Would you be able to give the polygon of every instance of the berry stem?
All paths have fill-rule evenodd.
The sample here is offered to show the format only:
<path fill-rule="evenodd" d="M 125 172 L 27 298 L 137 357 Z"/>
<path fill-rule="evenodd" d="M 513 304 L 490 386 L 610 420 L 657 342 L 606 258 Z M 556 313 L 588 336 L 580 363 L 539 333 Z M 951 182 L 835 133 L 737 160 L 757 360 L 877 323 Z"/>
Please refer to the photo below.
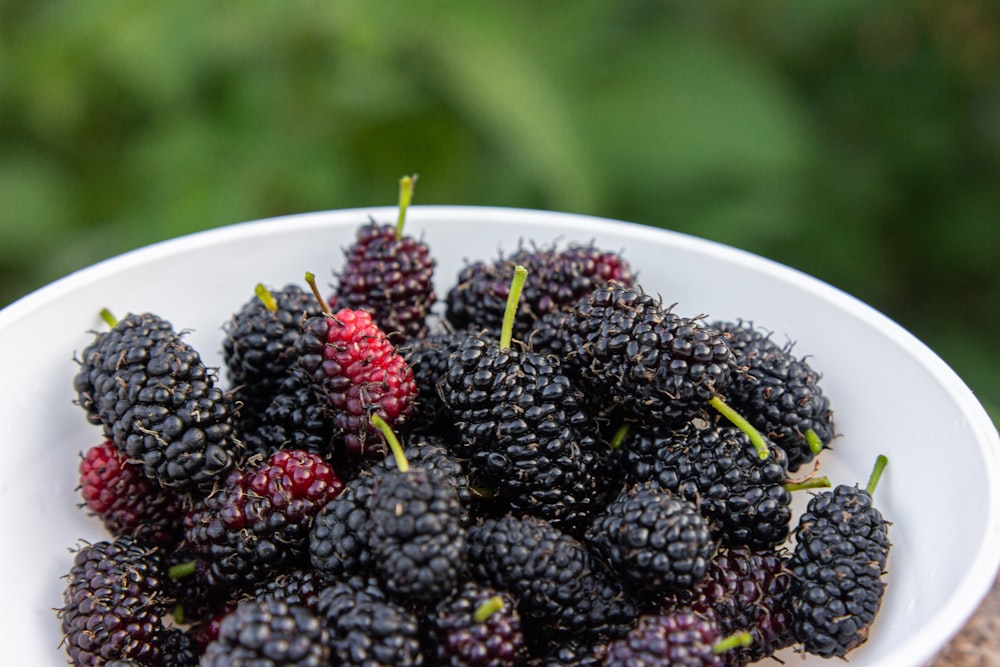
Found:
<path fill-rule="evenodd" d="M 328 318 L 334 316 L 329 306 L 329 305 L 320 292 L 316 283 L 315 275 L 311 272 L 305 272 L 305 280 L 310 287 L 313 294 L 319 303 L 321 309 Z"/>
<path fill-rule="evenodd" d="M 181 579 L 190 576 L 196 572 L 196 560 L 191 560 L 173 565 L 168 569 L 168 576 L 172 579 Z"/>
<path fill-rule="evenodd" d="M 493 614 L 503 610 L 504 606 L 503 599 L 499 594 L 488 599 L 478 606 L 474 612 L 473 617 L 476 623 L 483 623 Z"/>
<path fill-rule="evenodd" d="M 760 459 L 766 459 L 769 454 L 769 449 L 765 440 L 761 433 L 754 427 L 741 415 L 731 407 L 718 395 L 714 395 L 708 402 L 719 412 L 747 435 L 757 452 Z"/>
<path fill-rule="evenodd" d="M 810 428 L 805 431 L 805 438 L 810 450 L 814 455 L 818 455 L 823 449 L 824 445 L 814 430 Z"/>
<path fill-rule="evenodd" d="M 511 283 L 502 324 L 499 344 L 499 348 L 505 351 L 510 348 L 512 338 L 514 321 L 517 313 L 520 296 L 527 277 L 527 269 L 521 265 L 516 265 Z"/>
<path fill-rule="evenodd" d="M 824 488 L 831 488 L 831 482 L 827 476 L 821 476 L 817 477 L 811 477 L 801 481 L 787 482 L 783 485 L 787 491 L 792 492 L 809 489 Z"/>
<path fill-rule="evenodd" d="M 724 638 L 713 644 L 712 648 L 713 654 L 718 655 L 735 648 L 748 647 L 754 642 L 752 636 L 749 632 L 743 631 L 738 631 Z"/>
<path fill-rule="evenodd" d="M 385 438 L 396 461 L 398 470 L 404 473 L 408 472 L 410 467 L 402 446 L 389 424 L 378 414 L 374 413 L 371 417 L 371 423 L 379 429 Z"/>
<path fill-rule="evenodd" d="M 118 320 L 108 308 L 102 308 L 99 313 L 102 320 L 106 323 L 112 328 L 116 326 Z"/>
<path fill-rule="evenodd" d="M 399 211 L 395 231 L 395 237 L 397 241 L 402 238 L 406 215 L 409 206 L 412 200 L 414 186 L 418 177 L 415 173 L 413 176 L 405 176 L 400 179 L 399 200 Z"/>
<path fill-rule="evenodd" d="M 869 495 L 873 494 L 876 488 L 888 461 L 886 456 L 880 454 L 877 458 L 871 474 L 867 484 L 866 489 Z"/>
<path fill-rule="evenodd" d="M 629 432 L 630 428 L 629 423 L 624 423 L 617 428 L 611 439 L 609 444 L 613 450 L 619 449 L 622 445 Z"/>
<path fill-rule="evenodd" d="M 255 294 L 262 302 L 269 312 L 273 313 L 277 311 L 278 305 L 273 295 L 263 283 L 257 283 L 255 287 Z"/>

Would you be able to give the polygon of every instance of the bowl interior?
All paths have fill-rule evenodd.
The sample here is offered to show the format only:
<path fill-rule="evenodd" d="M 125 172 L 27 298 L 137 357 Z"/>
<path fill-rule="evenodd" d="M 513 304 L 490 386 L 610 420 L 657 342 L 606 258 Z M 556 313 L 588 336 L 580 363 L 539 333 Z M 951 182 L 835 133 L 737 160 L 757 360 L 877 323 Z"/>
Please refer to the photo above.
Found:
<path fill-rule="evenodd" d="M 853 298 L 799 272 L 725 246 L 648 227 L 574 215 L 505 209 L 418 206 L 410 209 L 407 231 L 425 237 L 438 262 L 435 281 L 442 296 L 465 260 L 490 259 L 524 241 L 547 242 L 593 241 L 600 247 L 624 252 L 647 292 L 657 293 L 680 314 L 752 321 L 796 342 L 797 352 L 810 355 L 834 407 L 840 435 L 821 459 L 821 470 L 835 483 L 864 483 L 877 454 L 886 453 L 890 463 L 874 498 L 892 524 L 887 597 L 869 642 L 849 657 L 853 667 L 924 664 L 961 626 L 991 585 L 1000 557 L 1000 526 L 997 497 L 1000 486 L 1000 445 L 995 428 L 965 385 L 939 358 L 899 326 Z M 105 306 L 115 313 L 154 311 L 184 329 L 210 365 L 219 365 L 222 325 L 251 295 L 257 281 L 276 287 L 302 281 L 306 270 L 316 274 L 321 286 L 329 285 L 357 226 L 371 217 L 386 222 L 396 219 L 394 207 L 300 215 L 242 224 L 176 239 L 117 257 L 62 279 L 0 311 L 0 424 L 7 460 L 0 476 L 0 510 L 8 545 L 0 557 L 5 604 L 2 650 L 11 664 L 65 665 L 54 608 L 60 606 L 64 576 L 78 541 L 104 539 L 102 528 L 77 507 L 76 470 L 79 454 L 102 437 L 73 402 L 74 357 L 104 325 L 97 314 Z M 798 664 L 823 665 L 828 661 L 786 654 Z"/>

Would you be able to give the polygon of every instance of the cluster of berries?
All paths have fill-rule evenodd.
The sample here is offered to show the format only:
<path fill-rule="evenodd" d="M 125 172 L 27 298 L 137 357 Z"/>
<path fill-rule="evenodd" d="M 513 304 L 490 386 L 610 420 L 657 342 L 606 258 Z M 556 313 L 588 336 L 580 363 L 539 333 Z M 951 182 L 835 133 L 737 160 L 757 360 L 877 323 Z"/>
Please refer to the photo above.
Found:
<path fill-rule="evenodd" d="M 587 245 L 533 248 L 466 266 L 444 298 L 443 318 L 434 313 L 433 260 L 427 245 L 402 233 L 413 179 L 403 179 L 397 225 L 364 224 L 347 252 L 335 294 L 325 299 L 308 273 L 308 289 L 292 284 L 276 291 L 261 286 L 224 327 L 225 388 L 173 325 L 150 313 L 115 318 L 81 354 L 74 385 L 89 420 L 103 429 L 102 442 L 81 457 L 80 480 L 84 506 L 105 524 L 109 539 L 78 547 L 58 614 L 71 664 L 146 667 L 340 665 L 670 665 L 726 667 L 749 664 L 791 645 L 820 656 L 843 656 L 864 642 L 884 595 L 888 524 L 870 501 L 884 458 L 866 488 L 844 485 L 815 494 L 797 521 L 791 510 L 792 492 L 831 485 L 814 471 L 792 480 L 835 436 L 831 408 L 809 363 L 750 324 L 681 317 L 642 290 L 622 256 Z"/>

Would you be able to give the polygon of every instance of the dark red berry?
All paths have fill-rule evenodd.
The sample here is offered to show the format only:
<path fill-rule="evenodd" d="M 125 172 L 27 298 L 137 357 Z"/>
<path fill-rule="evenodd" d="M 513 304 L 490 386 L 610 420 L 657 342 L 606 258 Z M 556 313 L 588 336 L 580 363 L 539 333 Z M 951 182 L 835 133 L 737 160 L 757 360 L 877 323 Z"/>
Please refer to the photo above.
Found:
<path fill-rule="evenodd" d="M 387 451 L 382 436 L 371 424 L 371 416 L 378 413 L 392 428 L 401 429 L 412 413 L 417 391 L 412 370 L 383 331 L 375 324 L 370 313 L 344 308 L 335 313 L 311 319 L 306 323 L 305 334 L 299 340 L 300 362 L 326 399 L 335 428 L 334 437 L 339 439 L 348 451 L 382 459 Z"/>
<path fill-rule="evenodd" d="M 168 546 L 177 542 L 182 534 L 181 521 L 185 511 L 183 497 L 173 490 L 165 488 L 143 475 L 140 467 L 127 461 L 125 455 L 108 440 L 87 450 L 79 465 L 80 489 L 86 508 L 99 518 L 112 536 L 132 535 L 138 542 L 150 545 Z"/>
<path fill-rule="evenodd" d="M 345 260 L 338 277 L 337 302 L 341 307 L 369 310 L 381 329 L 399 341 L 420 339 L 427 333 L 426 318 L 436 300 L 432 279 L 435 262 L 426 243 L 399 232 L 396 225 L 379 225 L 373 221 L 359 227 L 354 243 L 345 250 Z"/>
<path fill-rule="evenodd" d="M 277 571 L 294 566 L 306 557 L 308 538 L 314 517 L 344 486 L 331 467 L 317 455 L 298 450 L 280 450 L 261 465 L 233 471 L 218 490 L 196 504 L 184 521 L 186 540 L 193 554 L 206 564 L 209 583 L 232 587 L 252 585 L 273 576 Z"/>

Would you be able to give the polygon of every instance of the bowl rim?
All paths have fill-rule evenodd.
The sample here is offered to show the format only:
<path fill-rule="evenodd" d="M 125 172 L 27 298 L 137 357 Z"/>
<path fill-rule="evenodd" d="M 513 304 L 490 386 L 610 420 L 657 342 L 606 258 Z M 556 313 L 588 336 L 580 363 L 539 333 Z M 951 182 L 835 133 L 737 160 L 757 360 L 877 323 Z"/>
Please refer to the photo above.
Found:
<path fill-rule="evenodd" d="M 452 205 L 412 205 L 407 214 L 409 221 L 440 223 L 500 221 L 514 216 L 562 226 L 576 233 L 612 224 L 634 237 L 654 239 L 669 236 L 677 248 L 711 252 L 722 259 L 785 280 L 794 276 L 799 280 L 799 287 L 857 316 L 895 341 L 941 383 L 963 414 L 976 438 L 990 492 L 987 527 L 971 565 L 964 573 L 948 600 L 925 624 L 926 631 L 881 664 L 926 665 L 967 622 L 991 589 L 1000 569 L 1000 435 L 989 414 L 962 379 L 938 355 L 906 329 L 870 305 L 832 285 L 792 267 L 724 243 L 650 225 L 585 214 L 515 207 Z M 17 299 L 0 310 L 0 332 L 25 315 L 110 274 L 191 247 L 201 248 L 233 239 L 272 234 L 276 225 L 292 225 L 301 229 L 396 216 L 396 206 L 375 206 L 302 212 L 232 223 L 160 241 L 121 253 L 72 272 Z"/>

